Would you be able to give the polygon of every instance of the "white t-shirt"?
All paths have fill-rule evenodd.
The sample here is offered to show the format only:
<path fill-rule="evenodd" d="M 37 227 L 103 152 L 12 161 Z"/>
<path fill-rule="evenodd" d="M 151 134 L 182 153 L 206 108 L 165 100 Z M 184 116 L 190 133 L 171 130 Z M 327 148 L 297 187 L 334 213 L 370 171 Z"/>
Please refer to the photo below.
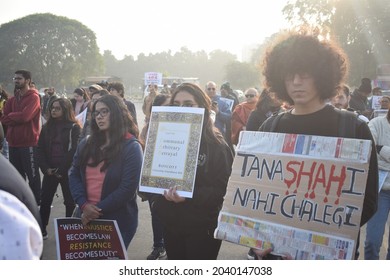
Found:
<path fill-rule="evenodd" d="M 13 195 L 0 189 L 0 260 L 39 260 L 43 250 L 43 240 L 40 226 L 34 217 L 25 205 Z"/>

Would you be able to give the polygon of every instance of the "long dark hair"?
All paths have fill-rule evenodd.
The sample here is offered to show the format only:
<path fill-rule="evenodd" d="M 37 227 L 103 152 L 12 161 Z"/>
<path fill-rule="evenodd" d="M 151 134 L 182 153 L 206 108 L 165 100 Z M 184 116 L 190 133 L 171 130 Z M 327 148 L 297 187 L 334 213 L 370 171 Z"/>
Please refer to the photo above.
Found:
<path fill-rule="evenodd" d="M 84 88 L 76 88 L 74 91 L 74 93 L 78 95 L 83 97 L 84 101 L 84 102 L 90 100 L 90 97 L 87 92 Z"/>
<path fill-rule="evenodd" d="M 277 111 L 280 107 L 282 105 L 281 101 L 277 99 L 274 93 L 270 93 L 268 89 L 263 89 L 258 100 L 256 104 L 256 110 L 257 110 L 264 113 Z"/>
<path fill-rule="evenodd" d="M 68 99 L 62 98 L 57 98 L 53 100 L 49 103 L 48 110 L 48 117 L 47 122 L 44 124 L 47 128 L 46 141 L 50 142 L 57 134 L 58 132 L 57 125 L 59 125 L 59 123 L 73 123 L 80 126 L 79 122 L 78 121 L 75 117 L 75 115 L 72 104 Z M 62 110 L 63 114 L 61 119 L 56 119 L 52 118 L 51 113 L 52 107 L 54 102 L 59 102 L 59 104 Z"/>
<path fill-rule="evenodd" d="M 56 119 L 53 119 L 50 112 L 51 112 L 52 108 L 54 102 L 59 102 L 60 106 L 62 109 L 63 114 L 62 116 L 62 120 L 67 122 L 78 123 L 77 118 L 76 120 L 75 115 L 72 104 L 68 99 L 62 98 L 57 98 L 53 100 L 52 100 L 49 105 L 48 110 L 49 111 L 47 123 L 48 126 L 52 126 Z"/>
<path fill-rule="evenodd" d="M 225 142 L 223 135 L 219 131 L 214 125 L 212 119 L 210 118 L 211 104 L 211 100 L 208 96 L 198 85 L 191 83 L 183 83 L 177 87 L 173 93 L 170 102 L 171 106 L 172 105 L 177 94 L 181 91 L 187 92 L 193 96 L 195 100 L 198 104 L 200 108 L 205 108 L 202 136 L 203 140 L 210 143 L 221 143 Z"/>
<path fill-rule="evenodd" d="M 92 105 L 92 114 L 95 112 L 97 103 L 104 103 L 108 108 L 110 113 L 109 116 L 109 122 L 108 135 L 110 135 L 109 144 L 103 149 L 100 148 L 106 143 L 106 132 L 100 130 L 96 123 L 95 119 L 91 119 L 91 135 L 87 140 L 87 144 L 81 154 L 81 166 L 85 166 L 87 165 L 95 167 L 101 162 L 104 161 L 101 171 L 106 170 L 109 165 L 119 156 L 123 148 L 125 137 L 129 133 L 138 139 L 139 135 L 139 130 L 123 101 L 117 97 L 112 95 L 104 95 Z"/>

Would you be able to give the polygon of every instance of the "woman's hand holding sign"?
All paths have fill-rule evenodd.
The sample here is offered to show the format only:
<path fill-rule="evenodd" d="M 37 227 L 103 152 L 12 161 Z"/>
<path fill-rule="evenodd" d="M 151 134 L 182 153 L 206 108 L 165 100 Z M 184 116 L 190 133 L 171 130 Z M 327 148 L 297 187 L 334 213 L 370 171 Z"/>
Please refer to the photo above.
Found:
<path fill-rule="evenodd" d="M 101 209 L 92 204 L 88 203 L 84 206 L 83 210 L 83 214 L 82 212 L 81 218 L 83 225 L 87 225 L 89 222 L 102 216 Z"/>
<path fill-rule="evenodd" d="M 172 187 L 168 190 L 170 191 L 164 191 L 164 197 L 169 201 L 175 202 L 176 203 L 180 203 L 185 201 L 185 198 L 180 196 L 177 192 L 177 187 Z"/>

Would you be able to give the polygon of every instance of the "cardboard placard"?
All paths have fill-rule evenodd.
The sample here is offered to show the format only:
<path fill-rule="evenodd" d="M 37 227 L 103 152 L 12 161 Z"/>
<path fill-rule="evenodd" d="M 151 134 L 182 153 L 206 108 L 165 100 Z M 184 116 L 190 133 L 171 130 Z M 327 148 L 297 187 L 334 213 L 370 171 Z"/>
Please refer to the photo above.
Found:
<path fill-rule="evenodd" d="M 371 150 L 371 141 L 365 140 L 288 134 L 244 131 L 240 135 L 240 139 L 233 164 L 233 168 L 223 206 L 219 216 L 218 226 L 214 234 L 216 238 L 255 248 L 273 248 L 273 253 L 283 255 L 288 254 L 297 259 L 353 259 L 359 229 Z"/>

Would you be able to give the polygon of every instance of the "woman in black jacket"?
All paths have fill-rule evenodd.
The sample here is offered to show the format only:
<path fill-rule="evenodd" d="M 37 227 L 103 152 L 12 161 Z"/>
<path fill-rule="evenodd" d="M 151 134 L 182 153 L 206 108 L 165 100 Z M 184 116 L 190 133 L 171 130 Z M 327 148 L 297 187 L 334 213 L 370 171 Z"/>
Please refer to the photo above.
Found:
<path fill-rule="evenodd" d="M 281 109 L 281 102 L 275 97 L 275 93 L 270 93 L 267 89 L 263 89 L 257 102 L 256 107 L 250 114 L 246 126 L 246 131 L 258 131 L 263 122 L 269 117 L 276 113 L 278 113 Z"/>
<path fill-rule="evenodd" d="M 43 226 L 42 234 L 45 240 L 47 237 L 46 227 L 49 220 L 51 210 L 51 206 L 58 184 L 61 185 L 66 211 L 66 218 L 72 215 L 75 205 L 69 188 L 68 171 L 71 165 L 74 154 L 76 150 L 81 129 L 75 117 L 71 102 L 63 98 L 58 98 L 49 105 L 49 116 L 48 120 L 43 127 L 38 142 L 38 156 L 40 169 L 44 175 L 42 185 L 40 213 Z"/>
<path fill-rule="evenodd" d="M 214 239 L 213 234 L 217 224 L 218 215 L 224 199 L 233 161 L 233 154 L 222 136 L 214 126 L 210 116 L 211 100 L 197 85 L 189 83 L 183 83 L 176 89 L 171 98 L 170 105 L 174 106 L 195 107 L 205 108 L 203 127 L 200 146 L 193 197 L 191 199 L 182 197 L 177 193 L 176 188 L 172 188 L 161 196 L 153 196 L 153 206 L 158 214 L 164 229 L 164 241 L 168 259 L 216 259 L 221 245 L 221 240 Z"/>

